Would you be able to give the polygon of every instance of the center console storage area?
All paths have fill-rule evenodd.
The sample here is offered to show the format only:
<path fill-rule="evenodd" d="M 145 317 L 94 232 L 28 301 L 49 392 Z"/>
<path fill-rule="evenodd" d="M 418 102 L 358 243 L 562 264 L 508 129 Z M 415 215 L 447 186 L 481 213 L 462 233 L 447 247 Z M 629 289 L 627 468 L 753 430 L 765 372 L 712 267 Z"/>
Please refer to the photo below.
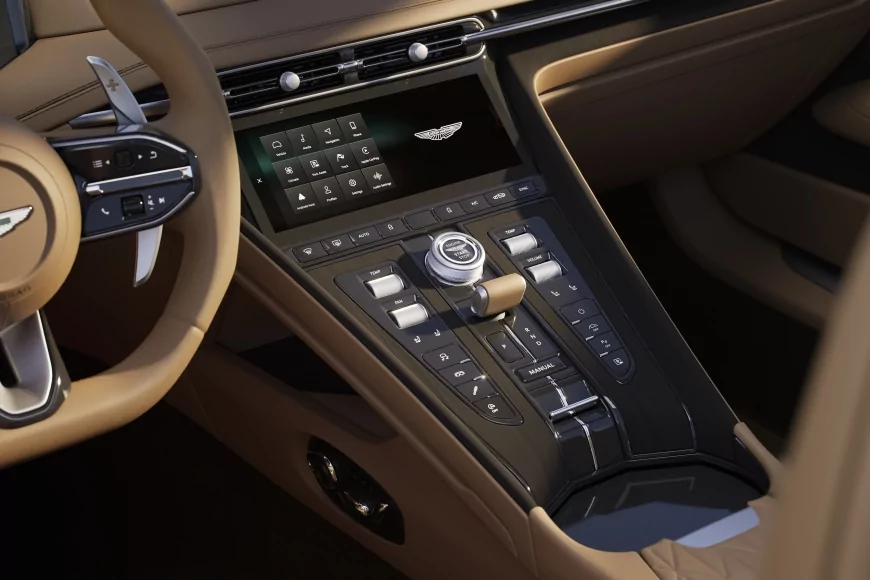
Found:
<path fill-rule="evenodd" d="M 627 256 L 623 255 L 600 215 L 575 210 L 582 184 L 537 162 L 549 145 L 517 132 L 490 64 L 483 59 L 442 71 L 278 109 L 235 120 L 247 216 L 263 236 L 259 246 L 351 330 L 365 336 L 367 346 L 481 463 L 524 511 L 542 507 L 566 534 L 585 547 L 614 552 L 639 551 L 663 539 L 679 541 L 742 510 L 770 486 L 763 468 L 734 434 L 736 419 L 686 347 Z M 655 315 L 632 315 L 653 308 Z"/>

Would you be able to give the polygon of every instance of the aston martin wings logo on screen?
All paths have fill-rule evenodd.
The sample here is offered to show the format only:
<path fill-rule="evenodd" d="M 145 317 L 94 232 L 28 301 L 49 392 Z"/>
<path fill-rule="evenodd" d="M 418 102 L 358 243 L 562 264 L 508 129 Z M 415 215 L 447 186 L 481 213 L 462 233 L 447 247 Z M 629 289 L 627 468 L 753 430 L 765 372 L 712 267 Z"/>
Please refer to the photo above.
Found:
<path fill-rule="evenodd" d="M 457 132 L 462 127 L 463 123 L 461 122 L 446 125 L 439 128 L 427 130 L 422 132 L 415 133 L 415 136 L 421 139 L 438 141 L 447 139 Z"/>
<path fill-rule="evenodd" d="M 23 222 L 29 217 L 33 210 L 33 206 L 24 207 L 0 213 L 0 237 L 4 236 L 16 228 L 19 224 Z"/>

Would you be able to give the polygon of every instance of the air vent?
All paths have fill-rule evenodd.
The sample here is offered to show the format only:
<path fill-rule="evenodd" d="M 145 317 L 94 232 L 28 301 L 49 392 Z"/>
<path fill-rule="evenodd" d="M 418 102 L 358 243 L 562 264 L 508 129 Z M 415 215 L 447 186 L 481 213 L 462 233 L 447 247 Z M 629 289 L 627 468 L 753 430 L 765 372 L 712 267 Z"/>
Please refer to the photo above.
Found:
<path fill-rule="evenodd" d="M 434 64 L 473 56 L 481 50 L 482 44 L 468 44 L 465 40 L 466 35 L 482 29 L 474 20 L 465 22 L 398 35 L 384 40 L 359 45 L 354 48 L 354 57 L 357 62 L 359 81 L 369 81 L 407 72 L 419 68 L 430 67 Z"/>
<path fill-rule="evenodd" d="M 342 85 L 346 81 L 342 69 L 342 59 L 340 53 L 335 51 L 294 59 L 286 59 L 274 64 L 269 63 L 236 69 L 218 75 L 230 113 L 249 109 L 275 101 L 321 91 Z"/>
<path fill-rule="evenodd" d="M 468 18 L 305 54 L 224 70 L 218 76 L 230 114 L 234 117 L 287 105 L 297 102 L 380 83 L 470 61 L 484 55 L 485 45 L 481 42 L 467 42 L 467 35 L 483 30 L 483 24 L 477 18 Z M 168 112 L 170 104 L 164 86 L 158 85 L 135 94 L 149 120 L 160 118 Z M 87 128 L 113 124 L 115 120 L 113 111 L 103 109 L 82 115 L 70 121 L 72 128 Z"/>

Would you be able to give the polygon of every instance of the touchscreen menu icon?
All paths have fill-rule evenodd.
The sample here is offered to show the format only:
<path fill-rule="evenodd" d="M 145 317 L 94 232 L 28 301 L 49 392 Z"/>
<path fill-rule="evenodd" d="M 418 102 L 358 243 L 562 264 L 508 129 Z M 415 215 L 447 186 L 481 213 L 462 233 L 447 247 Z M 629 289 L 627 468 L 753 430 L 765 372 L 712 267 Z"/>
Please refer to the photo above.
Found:
<path fill-rule="evenodd" d="M 265 136 L 260 138 L 263 147 L 272 162 L 273 169 L 295 214 L 304 213 L 372 193 L 396 187 L 373 139 L 369 137 L 368 129 L 360 113 Z"/>

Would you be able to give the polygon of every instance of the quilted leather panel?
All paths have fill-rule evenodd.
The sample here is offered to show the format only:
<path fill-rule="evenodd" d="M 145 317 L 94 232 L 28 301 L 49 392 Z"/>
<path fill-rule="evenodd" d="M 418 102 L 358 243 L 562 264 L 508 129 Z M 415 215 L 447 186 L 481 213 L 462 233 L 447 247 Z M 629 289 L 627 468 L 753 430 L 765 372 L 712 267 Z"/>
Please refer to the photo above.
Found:
<path fill-rule="evenodd" d="M 662 540 L 642 550 L 640 554 L 661 580 L 754 580 L 759 577 L 762 561 L 762 550 L 766 531 L 769 527 L 773 509 L 773 499 L 767 496 L 748 504 L 757 512 L 760 522 L 756 527 L 717 545 L 704 548 L 694 548 L 683 546 L 671 540 Z"/>

